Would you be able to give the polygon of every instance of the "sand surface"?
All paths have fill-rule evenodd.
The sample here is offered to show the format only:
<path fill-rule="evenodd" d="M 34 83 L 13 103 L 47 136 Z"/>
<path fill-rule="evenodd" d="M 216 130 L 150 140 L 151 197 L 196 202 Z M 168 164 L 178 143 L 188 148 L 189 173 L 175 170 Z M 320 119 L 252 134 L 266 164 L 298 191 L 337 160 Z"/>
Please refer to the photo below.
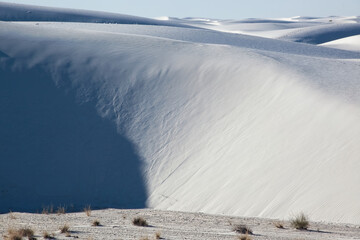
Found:
<path fill-rule="evenodd" d="M 88 217 L 85 212 L 60 214 L 46 214 L 12 213 L 4 214 L 0 215 L 0 235 L 5 238 L 8 229 L 28 227 L 34 230 L 36 239 L 43 239 L 42 234 L 46 231 L 58 239 L 156 239 L 156 233 L 160 233 L 160 239 L 238 239 L 241 234 L 236 233 L 232 230 L 235 224 L 244 224 L 250 228 L 253 232 L 252 239 L 292 239 L 296 240 L 305 239 L 360 239 L 360 226 L 348 224 L 341 224 L 318 222 L 311 222 L 310 227 L 307 231 L 296 230 L 290 227 L 289 221 L 265 219 L 259 218 L 247 218 L 205 214 L 201 213 L 192 213 L 144 209 L 130 210 L 109 209 L 92 211 Z M 136 217 L 143 217 L 148 223 L 150 227 L 141 227 L 133 225 L 132 220 Z M 68 237 L 58 229 L 68 224 L 70 231 Z M 284 224 L 284 229 L 275 228 L 275 223 L 280 221 Z M 91 225 L 96 220 L 100 221 L 101 226 L 96 227 Z"/>
<path fill-rule="evenodd" d="M 50 204 L 72 206 L 72 211 L 82 211 L 83 206 L 89 204 L 95 209 L 141 209 L 145 208 L 237 216 L 287 219 L 290 214 L 304 211 L 315 221 L 321 221 L 360 224 L 360 78 L 360 53 L 357 48 L 360 31 L 360 17 L 355 16 L 322 18 L 314 17 L 295 17 L 283 19 L 261 19 L 221 20 L 198 18 L 175 19 L 170 17 L 159 20 L 120 14 L 81 10 L 52 8 L 0 2 L 0 213 L 15 212 L 35 212 Z M 318 46 L 336 41 L 348 50 Z"/>

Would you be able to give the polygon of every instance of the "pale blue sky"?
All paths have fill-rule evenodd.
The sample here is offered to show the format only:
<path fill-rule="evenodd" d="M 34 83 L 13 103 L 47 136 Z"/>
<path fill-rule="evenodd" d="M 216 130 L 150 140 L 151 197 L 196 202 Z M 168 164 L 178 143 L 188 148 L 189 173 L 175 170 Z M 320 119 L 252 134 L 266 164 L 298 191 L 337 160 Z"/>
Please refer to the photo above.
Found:
<path fill-rule="evenodd" d="M 183 0 L 181 1 L 169 0 L 72 0 L 3 0 L 9 2 L 49 6 L 85 9 L 106 11 L 148 17 L 168 16 L 179 17 L 202 17 L 228 19 L 238 19 L 254 17 L 258 18 L 261 17 L 267 18 L 274 17 L 308 16 L 314 16 L 318 17 L 327 16 L 360 16 L 360 0 L 218 0 L 214 1 L 210 0 Z"/>

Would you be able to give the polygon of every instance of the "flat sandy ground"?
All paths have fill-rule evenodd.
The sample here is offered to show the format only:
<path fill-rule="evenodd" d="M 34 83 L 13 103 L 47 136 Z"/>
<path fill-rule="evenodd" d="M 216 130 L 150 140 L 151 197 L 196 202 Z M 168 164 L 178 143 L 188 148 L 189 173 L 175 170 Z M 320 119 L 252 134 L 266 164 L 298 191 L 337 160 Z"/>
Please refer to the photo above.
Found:
<path fill-rule="evenodd" d="M 310 230 L 304 231 L 292 229 L 288 221 L 282 221 L 285 228 L 281 229 L 275 227 L 276 220 L 256 218 L 247 218 L 205 214 L 201 213 L 188 213 L 145 209 L 133 210 L 129 210 L 108 209 L 106 210 L 93 210 L 89 216 L 84 212 L 60 214 L 41 214 L 17 213 L 0 214 L 0 237 L 5 239 L 8 229 L 29 227 L 34 230 L 36 239 L 43 239 L 43 232 L 47 231 L 49 234 L 53 234 L 54 239 L 91 239 L 95 240 L 100 239 L 156 239 L 156 233 L 160 234 L 160 239 L 203 239 L 207 240 L 214 239 L 240 239 L 241 234 L 232 231 L 235 224 L 244 224 L 250 228 L 253 232 L 250 239 L 282 239 L 286 240 L 319 239 L 323 240 L 328 239 L 336 240 L 345 239 L 360 239 L 360 226 L 349 224 L 342 224 L 311 222 Z M 133 225 L 132 220 L 136 217 L 143 217 L 148 223 L 150 227 L 141 227 Z M 68 236 L 58 230 L 66 224 L 70 230 Z M 96 220 L 100 221 L 101 226 L 92 226 L 92 223 Z"/>

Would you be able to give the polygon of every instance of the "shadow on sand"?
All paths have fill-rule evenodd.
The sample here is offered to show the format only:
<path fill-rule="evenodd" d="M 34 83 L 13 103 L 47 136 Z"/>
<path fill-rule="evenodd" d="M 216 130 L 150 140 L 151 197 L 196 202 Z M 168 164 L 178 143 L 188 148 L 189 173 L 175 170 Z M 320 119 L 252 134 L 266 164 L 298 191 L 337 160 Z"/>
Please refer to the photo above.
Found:
<path fill-rule="evenodd" d="M 42 71 L 40 67 L 31 70 L 12 72 L 9 67 L 2 64 L 0 70 L 0 212 L 18 211 L 37 212 L 48 206 L 65 206 L 68 211 L 78 211 L 90 204 L 92 209 L 109 208 L 145 208 L 146 192 L 141 172 L 141 162 L 132 145 L 125 137 L 117 133 L 115 125 L 108 120 L 102 118 L 97 114 L 93 102 L 81 105 L 76 104 L 73 94 L 65 94 L 65 90 L 57 88 L 49 76 Z"/>

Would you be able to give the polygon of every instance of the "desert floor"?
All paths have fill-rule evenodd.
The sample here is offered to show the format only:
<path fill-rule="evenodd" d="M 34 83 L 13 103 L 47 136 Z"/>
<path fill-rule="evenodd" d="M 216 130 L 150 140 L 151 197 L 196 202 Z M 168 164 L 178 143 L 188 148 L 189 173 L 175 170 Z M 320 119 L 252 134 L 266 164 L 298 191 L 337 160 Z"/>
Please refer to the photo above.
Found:
<path fill-rule="evenodd" d="M 16 212 L 0 215 L 0 236 L 5 239 L 8 234 L 9 229 L 31 228 L 35 233 L 36 239 L 43 239 L 43 233 L 47 232 L 52 235 L 54 239 L 154 239 L 194 239 L 239 239 L 242 235 L 233 231 L 234 226 L 238 224 L 244 224 L 254 232 L 249 239 L 292 239 L 297 240 L 304 239 L 360 239 L 360 226 L 349 224 L 341 224 L 318 222 L 311 222 L 309 229 L 304 231 L 292 229 L 288 220 L 276 220 L 257 218 L 247 218 L 216 215 L 212 215 L 201 213 L 191 213 L 155 210 L 149 209 L 124 210 L 114 209 L 107 209 L 105 210 L 92 210 L 89 217 L 85 212 L 58 214 L 40 214 L 20 213 Z M 141 217 L 146 220 L 149 225 L 148 227 L 142 227 L 133 225 L 132 220 L 137 217 Z M 69 234 L 61 233 L 60 229 L 65 225 L 69 226 Z M 285 228 L 283 230 L 274 226 L 276 222 L 281 222 Z M 92 226 L 95 220 L 100 222 L 101 226 Z"/>

